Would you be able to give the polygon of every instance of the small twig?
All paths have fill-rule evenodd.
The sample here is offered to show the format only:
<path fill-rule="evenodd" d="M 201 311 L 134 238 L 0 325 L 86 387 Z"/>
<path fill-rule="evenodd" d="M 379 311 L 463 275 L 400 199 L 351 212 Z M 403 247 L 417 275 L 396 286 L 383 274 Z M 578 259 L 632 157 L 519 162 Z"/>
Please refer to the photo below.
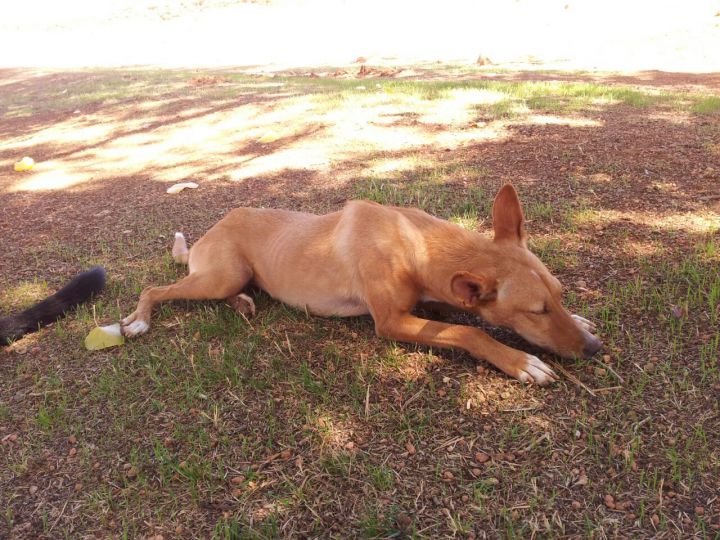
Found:
<path fill-rule="evenodd" d="M 546 440 L 550 441 L 550 437 L 548 433 L 546 432 L 539 437 L 533 441 L 527 446 L 523 449 L 523 452 L 527 452 L 533 449 L 534 448 L 544 440 Z"/>
<path fill-rule="evenodd" d="M 254 327 L 248 318 L 244 313 L 239 312 L 239 313 L 251 329 L 254 333 L 255 329 Z"/>
<path fill-rule="evenodd" d="M 622 386 L 611 386 L 613 387 L 608 387 L 593 389 L 594 392 L 599 393 L 608 392 L 621 389 L 624 387 Z"/>
<path fill-rule="evenodd" d="M 294 353 L 293 353 L 291 345 L 287 331 L 285 333 L 287 346 L 290 354 L 294 359 Z"/>
<path fill-rule="evenodd" d="M 366 392 L 365 401 L 365 415 L 366 419 L 369 418 L 369 409 L 370 389 L 370 384 L 368 384 Z"/>
<path fill-rule="evenodd" d="M 553 361 L 549 361 L 553 368 L 559 371 L 569 379 L 573 383 L 587 391 L 592 397 L 597 397 L 593 390 L 588 387 L 583 383 L 576 377 L 559 364 Z"/>
<path fill-rule="evenodd" d="M 536 404 L 531 406 L 525 407 L 511 408 L 505 409 L 501 409 L 498 411 L 504 413 L 513 412 L 519 412 L 530 411 L 538 409 L 543 407 L 543 405 L 541 404 Z"/>
<path fill-rule="evenodd" d="M 402 410 L 405 410 L 409 404 L 416 400 L 424 391 L 424 389 L 421 389 L 407 400 L 404 403 L 401 407 Z"/>
<path fill-rule="evenodd" d="M 624 380 L 612 367 L 597 359 L 593 358 L 593 361 L 600 365 L 604 368 L 611 372 L 620 382 L 624 384 Z"/>
<path fill-rule="evenodd" d="M 48 535 L 51 532 L 60 520 L 63 515 L 69 501 L 69 499 L 67 499 L 60 513 L 48 531 Z"/>

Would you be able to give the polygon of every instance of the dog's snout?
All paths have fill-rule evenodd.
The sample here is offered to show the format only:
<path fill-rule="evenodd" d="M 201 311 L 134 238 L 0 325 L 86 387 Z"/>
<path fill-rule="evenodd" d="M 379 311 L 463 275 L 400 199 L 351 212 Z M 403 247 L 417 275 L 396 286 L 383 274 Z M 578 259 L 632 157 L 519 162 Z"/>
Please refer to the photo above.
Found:
<path fill-rule="evenodd" d="M 593 356 L 600 350 L 603 345 L 602 341 L 595 337 L 591 335 L 587 335 L 585 340 L 585 344 L 583 350 L 583 354 L 587 359 Z"/>

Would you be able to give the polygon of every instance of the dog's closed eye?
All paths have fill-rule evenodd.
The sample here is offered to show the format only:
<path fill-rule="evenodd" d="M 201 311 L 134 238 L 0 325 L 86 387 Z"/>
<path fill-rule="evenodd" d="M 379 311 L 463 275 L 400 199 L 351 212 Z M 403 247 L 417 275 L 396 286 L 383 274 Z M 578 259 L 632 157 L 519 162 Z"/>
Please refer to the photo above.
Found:
<path fill-rule="evenodd" d="M 546 315 L 550 313 L 550 311 L 547 306 L 548 305 L 543 305 L 542 309 L 529 311 L 529 313 L 531 313 L 535 315 Z"/>

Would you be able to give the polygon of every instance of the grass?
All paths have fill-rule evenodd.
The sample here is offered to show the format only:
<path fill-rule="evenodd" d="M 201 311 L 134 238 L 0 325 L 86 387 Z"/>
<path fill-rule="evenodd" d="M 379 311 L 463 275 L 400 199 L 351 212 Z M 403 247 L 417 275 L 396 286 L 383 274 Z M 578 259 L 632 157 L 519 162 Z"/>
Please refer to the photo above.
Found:
<path fill-rule="evenodd" d="M 109 283 L 104 294 L 68 317 L 0 352 L 0 509 L 0 536 L 19 538 L 105 537 L 270 538 L 317 537 L 339 538 L 606 537 L 718 537 L 718 436 L 720 257 L 716 226 L 697 231 L 671 221 L 605 220 L 603 210 L 642 210 L 653 216 L 683 208 L 694 215 L 717 216 L 692 195 L 706 192 L 709 180 L 688 173 L 687 163 L 708 161 L 708 136 L 696 137 L 694 122 L 715 111 L 713 97 L 672 90 L 654 91 L 595 82 L 358 80 L 286 77 L 258 78 L 221 73 L 222 82 L 205 86 L 191 83 L 197 72 L 84 72 L 48 79 L 23 93 L 3 92 L 0 105 L 30 146 L 46 115 L 118 103 L 134 115 L 158 100 L 183 112 L 193 105 L 232 115 L 243 98 L 277 112 L 301 104 L 329 125 L 338 111 L 363 110 L 371 120 L 352 119 L 352 130 L 373 129 L 391 111 L 390 132 L 407 128 L 405 113 L 431 114 L 462 103 L 463 123 L 420 122 L 419 129 L 455 135 L 484 122 L 496 126 L 507 142 L 479 139 L 449 148 L 443 144 L 392 151 L 375 147 L 344 147 L 327 170 L 302 176 L 294 170 L 239 182 L 221 179 L 169 200 L 152 180 L 126 176 L 120 189 L 89 184 L 58 192 L 13 192 L 13 176 L 0 182 L 9 217 L 24 225 L 8 229 L 0 305 L 3 313 L 19 309 L 55 290 L 75 269 L 98 263 L 108 267 Z M 168 255 L 169 234 L 181 227 L 195 240 L 228 207 L 246 204 L 324 211 L 354 197 L 420 208 L 474 230 L 489 232 L 493 194 L 507 179 L 517 183 L 524 203 L 531 248 L 563 282 L 567 307 L 597 322 L 605 347 L 598 360 L 567 360 L 562 365 L 596 395 L 566 378 L 551 388 L 524 387 L 465 354 L 379 340 L 369 317 L 324 320 L 281 305 L 262 292 L 253 292 L 259 314 L 248 322 L 222 303 L 179 302 L 157 308 L 150 333 L 119 348 L 90 353 L 80 346 L 89 329 L 127 315 L 145 285 L 170 283 L 183 274 Z M 596 118 L 600 128 L 544 127 L 531 121 L 532 114 Z M 679 149 L 646 166 L 645 152 L 660 142 Z M 507 331 L 487 329 L 501 341 L 537 353 Z M 668 194 L 658 195 L 644 171 L 660 171 Z M 671 114 L 684 119 L 654 127 L 646 118 Z M 257 158 L 281 154 L 287 147 L 251 148 Z M 634 254 L 629 246 L 662 246 Z M 128 157 L 143 149 L 128 142 Z"/>

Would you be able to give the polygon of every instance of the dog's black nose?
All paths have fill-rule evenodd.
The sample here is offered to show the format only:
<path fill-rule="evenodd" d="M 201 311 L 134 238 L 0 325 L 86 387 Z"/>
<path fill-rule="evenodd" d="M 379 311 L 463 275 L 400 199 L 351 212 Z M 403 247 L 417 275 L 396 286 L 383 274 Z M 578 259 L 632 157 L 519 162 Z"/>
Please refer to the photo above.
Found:
<path fill-rule="evenodd" d="M 583 355 L 587 358 L 594 356 L 603 346 L 603 342 L 593 336 L 589 336 L 586 340 L 585 345 L 583 349 Z"/>

